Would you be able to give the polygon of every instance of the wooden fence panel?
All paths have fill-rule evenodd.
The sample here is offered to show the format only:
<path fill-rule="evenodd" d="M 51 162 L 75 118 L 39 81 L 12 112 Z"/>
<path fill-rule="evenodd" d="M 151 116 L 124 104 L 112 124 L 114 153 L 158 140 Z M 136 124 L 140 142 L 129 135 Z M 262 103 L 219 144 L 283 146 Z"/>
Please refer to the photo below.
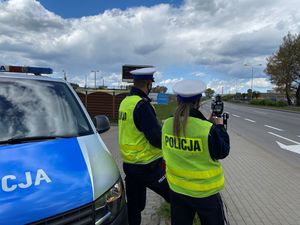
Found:
<path fill-rule="evenodd" d="M 128 93 L 121 93 L 113 92 L 109 93 L 105 92 L 91 92 L 87 94 L 87 95 L 81 92 L 77 92 L 78 96 L 85 106 L 88 112 L 91 117 L 92 118 L 97 115 L 105 115 L 110 119 L 115 121 L 118 117 L 118 111 L 121 101 L 126 97 Z"/>

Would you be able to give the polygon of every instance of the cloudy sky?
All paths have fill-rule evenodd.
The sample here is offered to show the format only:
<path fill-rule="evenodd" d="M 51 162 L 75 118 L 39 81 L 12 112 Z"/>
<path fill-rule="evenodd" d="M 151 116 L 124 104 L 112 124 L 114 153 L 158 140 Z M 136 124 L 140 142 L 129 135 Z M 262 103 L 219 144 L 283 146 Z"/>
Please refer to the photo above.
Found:
<path fill-rule="evenodd" d="M 252 68 L 243 64 L 253 65 L 254 80 L 253 85 L 253 90 L 264 91 L 272 88 L 267 76 L 263 72 L 266 62 L 266 58 L 276 51 L 283 38 L 288 32 L 295 33 L 300 33 L 300 0 L 294 0 L 168 0 L 163 1 L 151 0 L 113 0 L 107 1 L 95 0 L 76 1 L 72 0 L 0 0 L 0 65 L 13 65 L 44 66 L 53 68 L 54 72 L 53 77 L 62 77 L 65 70 L 68 80 L 84 86 L 86 79 L 89 86 L 94 86 L 94 74 L 92 70 L 97 70 L 97 85 L 101 85 L 104 80 L 105 85 L 114 86 L 121 84 L 121 67 L 125 64 L 155 65 L 158 71 L 155 84 L 167 86 L 170 91 L 174 82 L 183 79 L 201 79 L 217 92 L 230 93 L 245 91 L 251 87 Z"/>

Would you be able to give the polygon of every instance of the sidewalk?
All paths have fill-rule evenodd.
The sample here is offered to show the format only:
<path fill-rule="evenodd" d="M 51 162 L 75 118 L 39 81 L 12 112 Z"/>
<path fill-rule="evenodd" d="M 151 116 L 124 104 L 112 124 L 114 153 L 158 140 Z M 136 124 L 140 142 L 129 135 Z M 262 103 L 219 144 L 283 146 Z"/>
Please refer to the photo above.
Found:
<path fill-rule="evenodd" d="M 229 220 L 231 225 L 300 225 L 300 169 L 291 166 L 270 153 L 262 150 L 254 144 L 242 138 L 234 132 L 230 131 L 231 147 L 230 155 L 226 159 L 221 160 L 225 173 L 225 187 L 221 194 L 227 207 Z M 156 208 L 158 208 L 162 200 L 159 196 L 151 191 L 148 191 L 147 203 L 146 208 L 143 212 L 143 221 L 142 225 L 156 225 L 160 224 L 160 219 L 156 212 Z M 117 144 L 117 127 L 112 127 L 110 131 L 102 135 L 105 142 L 119 163 L 120 162 Z"/>
<path fill-rule="evenodd" d="M 263 225 L 300 225 L 300 169 L 293 167 L 282 161 L 272 154 L 258 148 L 255 144 L 243 139 L 235 133 L 230 132 L 231 146 L 231 151 L 229 157 L 221 161 L 224 169 L 226 182 L 225 188 L 222 192 L 223 199 L 226 204 L 228 209 L 229 219 L 231 225 L 248 225 L 252 224 Z"/>

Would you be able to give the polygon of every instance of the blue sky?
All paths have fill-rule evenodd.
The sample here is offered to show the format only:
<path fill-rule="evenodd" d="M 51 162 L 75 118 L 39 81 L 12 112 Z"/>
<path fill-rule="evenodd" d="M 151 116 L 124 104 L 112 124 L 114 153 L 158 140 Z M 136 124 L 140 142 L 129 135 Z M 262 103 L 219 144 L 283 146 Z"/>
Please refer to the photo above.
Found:
<path fill-rule="evenodd" d="M 69 81 L 84 86 L 86 81 L 88 86 L 93 87 L 94 83 L 94 75 L 92 71 L 96 70 L 97 84 L 101 84 L 103 80 L 108 87 L 123 85 L 121 78 L 121 69 L 123 64 L 152 65 L 157 67 L 156 84 L 167 86 L 170 91 L 175 82 L 184 79 L 201 79 L 211 88 L 218 93 L 226 93 L 245 92 L 250 88 L 252 75 L 250 66 L 245 68 L 244 64 L 253 65 L 253 90 L 262 92 L 273 88 L 270 81 L 263 71 L 266 64 L 266 59 L 276 51 L 287 33 L 300 33 L 300 0 L 224 0 L 138 1 L 112 0 L 108 1 L 34 0 L 0 0 L 0 65 L 23 65 L 52 67 L 54 72 L 53 77 L 62 77 L 65 72 Z"/>
<path fill-rule="evenodd" d="M 178 0 L 167 0 L 163 1 L 153 0 L 143 0 L 145 1 L 139 0 L 87 0 L 83 1 L 75 0 L 39 0 L 40 3 L 47 9 L 65 18 L 79 18 L 85 16 L 93 16 L 102 13 L 106 10 L 110 10 L 111 9 L 116 8 L 124 10 L 131 7 L 141 6 L 150 7 L 159 4 L 164 3 L 171 4 L 175 6 L 178 6 L 183 2 Z"/>

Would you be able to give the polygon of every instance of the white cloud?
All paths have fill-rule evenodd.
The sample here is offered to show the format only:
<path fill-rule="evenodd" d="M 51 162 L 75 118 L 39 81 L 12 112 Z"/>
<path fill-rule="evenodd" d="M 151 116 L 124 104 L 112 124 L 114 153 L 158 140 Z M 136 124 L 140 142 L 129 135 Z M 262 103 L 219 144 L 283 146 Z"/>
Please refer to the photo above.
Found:
<path fill-rule="evenodd" d="M 246 92 L 246 90 L 251 89 L 251 79 L 235 79 L 223 80 L 215 79 L 208 82 L 207 86 L 215 91 L 215 93 L 222 94 L 229 94 L 229 93 L 233 94 L 237 92 Z M 268 78 L 254 78 L 253 81 L 253 86 L 252 86 L 254 91 L 259 91 L 261 92 L 265 90 L 270 90 L 274 87 L 270 82 Z"/>
<path fill-rule="evenodd" d="M 118 9 L 108 10 L 101 14 L 77 19 L 64 19 L 45 9 L 37 0 L 11 0 L 9 1 L 0 1 L 0 47 L 1 51 L 0 60 L 3 64 L 42 66 L 52 67 L 58 76 L 64 68 L 67 72 L 68 78 L 81 84 L 85 84 L 85 76 L 89 76 L 91 70 L 100 70 L 105 81 L 111 85 L 121 82 L 119 77 L 122 64 L 151 64 L 161 68 L 168 68 L 174 65 L 185 66 L 197 66 L 206 67 L 221 74 L 226 74 L 226 80 L 230 77 L 250 78 L 251 74 L 243 67 L 243 63 L 260 63 L 265 64 L 265 58 L 276 50 L 281 42 L 282 38 L 289 31 L 294 32 L 300 32 L 300 0 L 264 0 L 230 0 L 226 1 L 216 0 L 185 0 L 182 6 L 175 8 L 168 4 L 162 4 L 151 7 L 141 7 L 129 8 L 123 11 Z M 170 73 L 162 73 L 160 79 L 162 83 L 178 79 L 173 77 L 166 79 L 165 75 Z M 88 78 L 88 83 L 93 84 L 92 80 Z"/>
<path fill-rule="evenodd" d="M 255 90 L 255 88 L 261 88 L 272 89 L 274 87 L 267 78 L 254 78 L 253 81 L 253 90 Z M 250 80 L 245 84 L 251 87 L 251 80 Z"/>
<path fill-rule="evenodd" d="M 202 72 L 195 72 L 191 75 L 198 77 L 203 77 L 207 76 L 207 74 Z"/>
<path fill-rule="evenodd" d="M 160 81 L 158 85 L 168 85 L 166 86 L 170 85 L 173 85 L 179 81 L 183 80 L 183 78 L 175 78 L 173 79 L 168 79 Z"/>

